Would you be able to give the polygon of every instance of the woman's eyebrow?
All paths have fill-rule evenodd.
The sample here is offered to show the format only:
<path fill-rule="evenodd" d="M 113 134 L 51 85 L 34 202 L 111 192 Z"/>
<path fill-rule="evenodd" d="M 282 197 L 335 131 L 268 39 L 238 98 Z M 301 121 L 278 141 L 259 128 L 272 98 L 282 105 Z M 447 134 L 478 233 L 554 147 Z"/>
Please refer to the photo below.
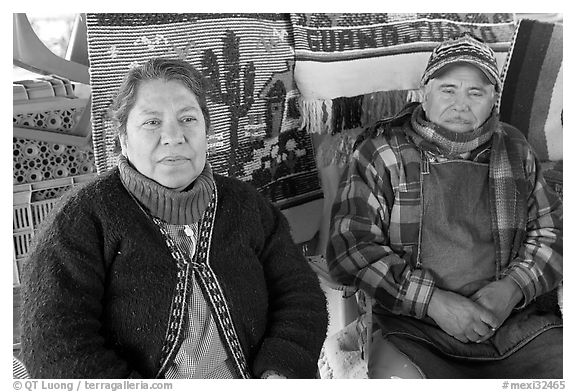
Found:
<path fill-rule="evenodd" d="M 178 114 L 179 113 L 185 112 L 192 111 L 198 112 L 202 110 L 197 106 L 195 105 L 189 105 L 191 106 L 186 106 L 178 110 Z"/>
<path fill-rule="evenodd" d="M 143 115 L 158 115 L 161 113 L 158 111 L 153 109 L 149 109 L 146 108 L 138 110 L 140 111 L 138 112 Z"/>
<path fill-rule="evenodd" d="M 158 116 L 162 114 L 160 111 L 154 109 L 148 108 L 145 108 L 138 110 L 139 114 L 144 115 L 151 115 Z M 182 113 L 190 111 L 199 112 L 202 110 L 199 107 L 192 105 L 181 108 L 176 112 L 181 113 Z"/>

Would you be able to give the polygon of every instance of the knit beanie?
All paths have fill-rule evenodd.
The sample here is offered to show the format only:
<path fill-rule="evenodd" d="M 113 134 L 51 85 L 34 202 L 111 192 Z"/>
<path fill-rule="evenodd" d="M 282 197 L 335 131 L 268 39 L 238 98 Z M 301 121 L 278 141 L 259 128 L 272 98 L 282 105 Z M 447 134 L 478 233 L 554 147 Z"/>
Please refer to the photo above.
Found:
<path fill-rule="evenodd" d="M 497 91 L 501 91 L 501 81 L 499 77 L 499 72 L 494 52 L 487 44 L 475 38 L 468 33 L 458 38 L 446 40 L 440 44 L 433 50 L 422 78 L 421 83 L 423 86 L 431 79 L 437 76 L 445 67 L 463 63 L 473 65 L 483 72 L 488 79 L 495 87 Z"/>

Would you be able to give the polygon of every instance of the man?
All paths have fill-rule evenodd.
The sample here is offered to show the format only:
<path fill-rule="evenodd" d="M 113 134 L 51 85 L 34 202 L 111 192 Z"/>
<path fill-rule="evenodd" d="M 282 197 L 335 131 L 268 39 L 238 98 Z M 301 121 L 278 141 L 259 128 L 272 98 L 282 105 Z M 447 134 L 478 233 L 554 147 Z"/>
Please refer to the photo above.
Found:
<path fill-rule="evenodd" d="M 552 308 L 543 310 L 536 299 L 555 290 L 562 281 L 562 205 L 558 198 L 544 182 L 538 160 L 519 130 L 498 121 L 495 105 L 501 84 L 493 51 L 486 44 L 468 35 L 441 43 L 432 53 L 422 79 L 423 103 L 409 104 L 393 118 L 382 121 L 366 133 L 365 140 L 360 143 L 341 182 L 332 212 L 332 222 L 327 257 L 331 275 L 341 283 L 358 287 L 375 299 L 374 318 L 378 330 L 373 336 L 368 366 L 369 377 L 492 378 L 562 378 L 562 319 Z"/>

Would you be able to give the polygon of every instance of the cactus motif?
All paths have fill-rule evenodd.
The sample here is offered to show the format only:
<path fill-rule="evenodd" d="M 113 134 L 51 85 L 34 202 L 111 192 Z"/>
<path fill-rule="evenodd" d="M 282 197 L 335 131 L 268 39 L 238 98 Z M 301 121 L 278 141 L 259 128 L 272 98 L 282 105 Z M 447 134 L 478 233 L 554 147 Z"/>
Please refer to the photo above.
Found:
<path fill-rule="evenodd" d="M 240 40 L 232 30 L 227 30 L 223 39 L 223 59 L 219 62 L 215 53 L 211 48 L 204 51 L 202 58 L 202 67 L 207 80 L 207 93 L 213 102 L 226 105 L 230 114 L 230 127 L 229 131 L 230 145 L 230 153 L 228 159 L 228 175 L 238 177 L 243 171 L 242 163 L 237 155 L 239 147 L 238 132 L 240 118 L 246 116 L 254 101 L 254 91 L 255 67 L 253 62 L 249 62 L 242 68 L 240 64 L 240 52 L 239 48 Z"/>

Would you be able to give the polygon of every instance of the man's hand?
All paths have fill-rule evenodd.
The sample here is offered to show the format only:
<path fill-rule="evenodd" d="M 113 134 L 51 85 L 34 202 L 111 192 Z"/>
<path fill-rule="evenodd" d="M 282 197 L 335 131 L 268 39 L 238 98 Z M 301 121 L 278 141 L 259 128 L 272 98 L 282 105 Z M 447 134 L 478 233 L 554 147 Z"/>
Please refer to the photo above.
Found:
<path fill-rule="evenodd" d="M 500 326 L 509 316 L 516 305 L 522 300 L 523 296 L 521 289 L 511 278 L 505 277 L 503 279 L 491 282 L 479 290 L 470 297 L 470 299 L 491 312 L 496 316 L 497 320 L 496 328 Z"/>
<path fill-rule="evenodd" d="M 428 308 L 428 314 L 438 325 L 443 331 L 464 343 L 484 341 L 484 337 L 490 336 L 493 328 L 498 327 L 498 319 L 493 312 L 468 298 L 452 292 L 443 290 L 436 288 L 433 293 Z"/>

